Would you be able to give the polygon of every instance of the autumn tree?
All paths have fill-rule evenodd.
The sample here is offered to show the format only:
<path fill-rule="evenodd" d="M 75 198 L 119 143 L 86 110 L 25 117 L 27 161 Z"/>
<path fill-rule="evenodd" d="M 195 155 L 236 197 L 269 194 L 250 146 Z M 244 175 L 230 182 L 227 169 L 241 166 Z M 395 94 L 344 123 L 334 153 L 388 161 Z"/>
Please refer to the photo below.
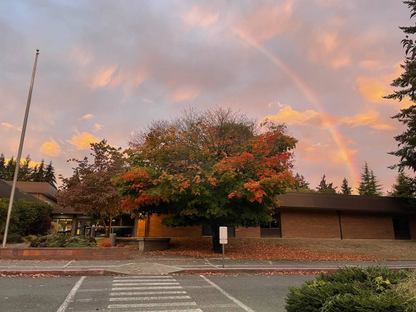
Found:
<path fill-rule="evenodd" d="M 373 170 L 370 170 L 366 161 L 362 170 L 360 184 L 358 190 L 359 195 L 374 196 L 378 196 L 382 195 L 381 189 L 382 189 L 375 176 Z"/>
<path fill-rule="evenodd" d="M 75 159 L 71 159 L 68 161 L 75 163 L 72 176 L 68 178 L 62 178 L 62 186 L 58 193 L 58 205 L 62 207 L 68 207 L 85 213 L 95 217 L 106 227 L 106 233 L 111 233 L 112 219 L 121 214 L 121 199 L 118 191 L 113 182 L 113 178 L 123 172 L 125 163 L 121 150 L 108 144 L 106 140 L 99 141 L 101 142 L 91 144 L 91 149 L 90 158 L 85 157 L 81 160 Z"/>
<path fill-rule="evenodd" d="M 320 182 L 317 188 L 317 192 L 321 193 L 336 194 L 336 187 L 334 187 L 332 181 L 331 183 L 327 183 L 325 173 L 322 177 Z"/>
<path fill-rule="evenodd" d="M 271 214 L 278 204 L 276 196 L 293 187 L 295 182 L 291 169 L 292 165 L 292 152 L 296 143 L 295 139 L 287 135 L 284 126 L 266 122 L 259 127 L 245 117 L 226 110 L 221 109 L 200 114 L 187 112 L 184 117 L 169 122 L 165 121 L 153 123 L 148 130 L 133 141 L 129 152 L 130 170 L 121 176 L 119 185 L 124 198 L 123 205 L 138 215 L 143 214 L 160 213 L 164 215 L 164 224 L 171 226 L 202 225 L 210 225 L 213 231 L 213 250 L 219 251 L 218 229 L 220 225 L 233 226 L 253 226 L 271 221 Z"/>
<path fill-rule="evenodd" d="M 352 193 L 352 189 L 349 185 L 348 181 L 344 176 L 344 178 L 341 185 L 341 191 L 340 193 L 344 195 L 351 195 Z"/>
<path fill-rule="evenodd" d="M 415 195 L 415 187 L 414 180 L 409 177 L 403 172 L 399 172 L 398 176 L 397 176 L 395 184 L 394 183 L 392 191 L 390 194 L 391 196 L 398 197 L 413 198 Z"/>

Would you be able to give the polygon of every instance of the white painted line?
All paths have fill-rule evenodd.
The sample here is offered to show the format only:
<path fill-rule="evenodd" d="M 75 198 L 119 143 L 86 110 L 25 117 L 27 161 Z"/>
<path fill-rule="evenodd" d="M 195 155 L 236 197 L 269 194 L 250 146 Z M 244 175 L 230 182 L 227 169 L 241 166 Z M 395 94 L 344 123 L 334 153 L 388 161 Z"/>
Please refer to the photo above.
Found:
<path fill-rule="evenodd" d="M 111 297 L 118 296 L 128 296 L 147 295 L 151 295 L 170 294 L 170 295 L 177 294 L 185 294 L 188 292 L 184 291 L 145 291 L 141 292 L 111 292 L 110 295 Z"/>
<path fill-rule="evenodd" d="M 155 310 L 151 309 L 153 310 L 146 310 L 149 312 L 203 312 L 203 310 L 199 309 L 182 309 L 166 310 Z"/>
<path fill-rule="evenodd" d="M 214 287 L 221 293 L 226 297 L 232 301 L 245 311 L 248 312 L 255 312 L 255 311 L 237 299 L 229 294 L 224 290 L 216 284 L 204 276 L 202 275 L 199 276 L 206 281 L 206 282 Z"/>
<path fill-rule="evenodd" d="M 193 306 L 197 306 L 196 302 L 168 302 L 164 303 L 145 303 L 125 304 L 112 304 L 108 305 L 108 309 L 114 309 L 133 308 L 142 308 L 163 307 L 168 307 Z"/>
<path fill-rule="evenodd" d="M 172 300 L 187 299 L 191 299 L 191 297 L 186 295 L 187 296 L 160 296 L 140 297 L 118 297 L 110 298 L 109 300 L 110 302 L 121 301 L 141 301 L 160 300 Z"/>
<path fill-rule="evenodd" d="M 58 309 L 57 312 L 65 312 L 70 302 L 72 302 L 78 289 L 79 289 L 83 282 L 86 277 L 84 276 L 82 276 L 76 283 L 69 293 L 68 294 L 64 301 Z"/>
<path fill-rule="evenodd" d="M 114 287 L 113 286 L 112 291 L 125 290 L 153 290 L 170 289 L 184 289 L 180 286 L 151 286 L 149 287 Z"/>
<path fill-rule="evenodd" d="M 172 278 L 172 276 L 166 275 L 136 275 L 134 276 L 119 276 L 115 278 L 118 279 L 123 279 L 140 278 L 146 279 L 149 278 L 168 278 L 166 279 Z"/>
<path fill-rule="evenodd" d="M 75 261 L 76 260 L 72 260 L 70 261 L 63 266 L 63 268 L 67 268 L 71 263 Z"/>
<path fill-rule="evenodd" d="M 143 283 L 114 283 L 111 285 L 116 286 L 157 286 L 174 285 L 181 285 L 177 282 L 169 282 L 161 283 L 155 282 L 157 283 L 151 283 L 145 282 Z"/>
<path fill-rule="evenodd" d="M 137 282 L 173 282 L 177 280 L 156 279 L 126 279 L 124 280 L 113 280 L 113 283 L 120 283 Z"/>

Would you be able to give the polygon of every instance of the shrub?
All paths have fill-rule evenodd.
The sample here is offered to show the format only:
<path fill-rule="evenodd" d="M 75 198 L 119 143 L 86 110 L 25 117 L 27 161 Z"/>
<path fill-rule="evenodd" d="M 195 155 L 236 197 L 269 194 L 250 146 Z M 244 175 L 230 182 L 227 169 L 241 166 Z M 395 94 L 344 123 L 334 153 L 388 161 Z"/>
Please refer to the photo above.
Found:
<path fill-rule="evenodd" d="M 33 247 L 95 247 L 96 243 L 95 239 L 87 237 L 72 237 L 68 235 L 62 234 L 50 234 L 52 235 L 41 236 L 36 238 L 31 241 L 30 246 Z"/>
<path fill-rule="evenodd" d="M 407 297 L 401 293 L 397 291 L 397 285 L 405 281 L 409 278 L 409 273 L 402 271 L 394 271 L 380 267 L 373 267 L 364 269 L 355 267 L 353 268 L 344 268 L 332 274 L 322 274 L 314 280 L 307 282 L 300 287 L 291 289 L 286 301 L 286 308 L 288 312 L 322 312 L 377 311 L 381 312 L 388 311 L 394 312 L 407 311 L 409 307 Z"/>
<path fill-rule="evenodd" d="M 53 208 L 49 205 L 40 201 L 35 201 L 19 200 L 14 203 L 10 223 L 8 237 L 8 241 L 11 242 L 10 235 L 15 234 L 20 236 L 35 235 L 45 235 L 50 228 L 51 220 L 50 216 Z M 6 216 L 7 216 L 8 200 L 0 199 L 0 233 L 4 232 Z"/>

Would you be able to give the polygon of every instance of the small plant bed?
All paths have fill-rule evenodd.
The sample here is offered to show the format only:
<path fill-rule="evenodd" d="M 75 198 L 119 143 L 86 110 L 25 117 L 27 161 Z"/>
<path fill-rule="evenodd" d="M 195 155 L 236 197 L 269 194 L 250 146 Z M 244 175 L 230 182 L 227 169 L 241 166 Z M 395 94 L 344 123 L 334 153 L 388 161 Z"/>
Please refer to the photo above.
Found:
<path fill-rule="evenodd" d="M 94 238 L 78 236 L 73 237 L 68 235 L 60 234 L 52 234 L 50 235 L 42 236 L 33 238 L 30 243 L 30 247 L 65 247 L 69 248 L 86 247 L 96 247 L 96 242 Z"/>
<path fill-rule="evenodd" d="M 389 269 L 380 267 L 372 267 L 364 269 L 356 267 L 350 268 L 343 268 L 334 273 L 328 274 L 322 274 L 312 281 L 308 281 L 300 287 L 291 288 L 286 300 L 286 312 L 339 312 L 373 311 L 384 312 L 411 312 L 416 311 L 416 276 L 414 272 L 402 271 L 393 271 Z"/>

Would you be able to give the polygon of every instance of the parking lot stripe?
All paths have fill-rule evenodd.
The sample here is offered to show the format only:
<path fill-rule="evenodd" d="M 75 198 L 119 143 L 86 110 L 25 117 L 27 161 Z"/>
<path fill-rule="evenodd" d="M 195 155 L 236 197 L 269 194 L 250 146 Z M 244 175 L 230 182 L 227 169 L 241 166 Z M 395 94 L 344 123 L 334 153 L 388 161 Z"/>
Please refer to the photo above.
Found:
<path fill-rule="evenodd" d="M 68 294 L 64 301 L 58 309 L 57 312 L 63 312 L 67 309 L 70 302 L 72 302 L 78 289 L 80 288 L 83 282 L 86 277 L 84 276 L 82 276 L 77 282 Z"/>
<path fill-rule="evenodd" d="M 144 303 L 124 304 L 112 304 L 108 305 L 108 309 L 138 308 L 142 308 L 163 307 L 172 307 L 193 306 L 197 306 L 196 302 L 190 301 L 192 302 L 173 302 L 153 303 Z"/>
<path fill-rule="evenodd" d="M 202 275 L 199 276 L 207 282 L 207 283 L 211 285 L 215 288 L 226 297 L 232 301 L 245 311 L 248 312 L 255 312 L 255 311 L 237 299 L 229 294 L 219 286 L 206 277 Z"/>
<path fill-rule="evenodd" d="M 159 296 L 139 297 L 115 297 L 108 299 L 111 301 L 109 302 L 122 301 L 141 301 L 160 300 L 172 300 L 187 299 L 191 299 L 191 297 L 186 295 L 182 296 Z"/>

